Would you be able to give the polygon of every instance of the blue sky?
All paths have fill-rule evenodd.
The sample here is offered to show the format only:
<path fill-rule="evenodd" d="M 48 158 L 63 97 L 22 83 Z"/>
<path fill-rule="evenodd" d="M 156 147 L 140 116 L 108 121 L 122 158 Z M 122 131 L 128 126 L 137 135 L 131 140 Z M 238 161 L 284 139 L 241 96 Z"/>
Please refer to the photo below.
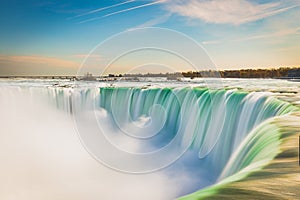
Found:
<path fill-rule="evenodd" d="M 136 28 L 153 26 L 172 29 L 183 33 L 194 39 L 204 47 L 219 69 L 256 68 L 261 68 L 287 66 L 300 66 L 299 56 L 300 44 L 300 0 L 184 0 L 136 1 L 132 0 L 128 1 L 105 0 L 101 1 L 83 0 L 50 0 L 46 1 L 30 0 L 1 1 L 0 12 L 0 75 L 59 74 L 75 74 L 78 68 L 85 57 L 95 46 L 109 37 L 120 32 Z"/>

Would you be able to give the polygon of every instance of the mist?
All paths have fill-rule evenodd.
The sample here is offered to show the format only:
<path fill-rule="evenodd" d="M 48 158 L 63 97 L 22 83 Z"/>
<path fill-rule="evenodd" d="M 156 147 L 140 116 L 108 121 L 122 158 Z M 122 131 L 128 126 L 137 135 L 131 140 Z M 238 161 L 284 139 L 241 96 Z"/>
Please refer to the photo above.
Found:
<path fill-rule="evenodd" d="M 48 104 L 46 100 L 36 94 L 36 89 L 12 87 L 10 88 L 0 88 L 0 119 L 1 123 L 0 144 L 0 155 L 1 159 L 0 174 L 1 178 L 0 185 L 0 199 L 14 199 L 23 200 L 28 199 L 32 200 L 49 199 L 104 199 L 108 200 L 113 199 L 130 199 L 161 200 L 173 199 L 177 196 L 181 189 L 181 180 L 186 178 L 185 175 L 179 175 L 173 178 L 161 172 L 139 175 L 122 173 L 108 168 L 104 166 L 91 157 L 83 147 L 77 134 L 71 117 L 66 113 L 55 109 Z"/>

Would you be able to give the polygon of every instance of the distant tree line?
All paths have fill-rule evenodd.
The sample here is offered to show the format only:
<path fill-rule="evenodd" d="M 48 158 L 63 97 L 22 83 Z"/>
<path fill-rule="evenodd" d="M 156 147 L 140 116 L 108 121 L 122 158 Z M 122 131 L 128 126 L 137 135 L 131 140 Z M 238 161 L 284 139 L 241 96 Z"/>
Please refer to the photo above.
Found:
<path fill-rule="evenodd" d="M 181 77 L 183 76 L 181 72 L 176 72 L 174 73 L 148 73 L 144 74 L 140 73 L 136 74 L 125 74 L 122 76 L 127 77 Z"/>
<path fill-rule="evenodd" d="M 289 78 L 293 77 L 294 78 L 299 77 L 300 79 L 300 68 L 282 68 L 284 67 L 280 68 L 274 69 L 276 68 L 268 69 L 250 69 L 230 70 L 217 71 L 211 70 L 199 72 L 184 72 L 181 74 L 185 77 L 192 77 L 190 78 L 199 77 L 212 77 L 233 78 L 285 78 L 283 77 Z"/>
<path fill-rule="evenodd" d="M 161 73 L 133 74 L 125 74 L 124 77 L 167 77 L 172 79 L 174 78 L 187 77 L 191 78 L 202 77 L 211 77 L 234 78 L 300 78 L 300 67 L 298 68 L 280 67 L 282 68 L 260 69 L 251 69 L 229 70 L 224 70 L 218 71 L 214 70 L 198 71 L 178 72 L 174 73 Z"/>

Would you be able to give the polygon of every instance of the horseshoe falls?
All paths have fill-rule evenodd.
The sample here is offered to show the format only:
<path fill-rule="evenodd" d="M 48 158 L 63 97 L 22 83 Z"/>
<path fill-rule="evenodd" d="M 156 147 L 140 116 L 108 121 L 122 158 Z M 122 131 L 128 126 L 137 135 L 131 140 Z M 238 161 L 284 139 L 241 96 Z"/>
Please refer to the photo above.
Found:
<path fill-rule="evenodd" d="M 6 180 L 4 197 L 20 198 L 26 196 L 35 199 L 61 196 L 65 199 L 82 199 L 88 195 L 89 199 L 192 199 L 250 199 L 248 198 L 296 199 L 300 195 L 297 189 L 300 179 L 298 172 L 298 134 L 300 118 L 298 103 L 298 85 L 276 80 L 272 83 L 262 81 L 257 83 L 265 87 L 264 91 L 254 92 L 246 79 L 241 90 L 235 87 L 237 81 L 225 79 L 224 88 L 216 89 L 207 88 L 198 83 L 187 86 L 181 83 L 175 86 L 172 82 L 168 87 L 146 83 L 119 83 L 112 86 L 107 84 L 79 83 L 75 86 L 70 81 L 58 86 L 55 80 L 44 83 L 26 80 L 22 81 L 1 82 L 0 90 L 1 126 L 1 156 L 3 160 L 1 175 Z M 14 188 L 21 192 L 11 196 Z M 281 92 L 286 85 L 290 86 L 285 92 Z M 277 193 L 282 189 L 286 193 Z M 34 177 L 28 177 L 33 172 Z"/>

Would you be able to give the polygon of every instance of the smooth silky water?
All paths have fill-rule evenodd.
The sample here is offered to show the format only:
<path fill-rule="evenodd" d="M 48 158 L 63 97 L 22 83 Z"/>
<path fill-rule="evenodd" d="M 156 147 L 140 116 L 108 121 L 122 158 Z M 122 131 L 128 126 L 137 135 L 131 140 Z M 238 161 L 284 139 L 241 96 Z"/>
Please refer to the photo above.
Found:
<path fill-rule="evenodd" d="M 299 86 L 293 85 L 286 81 L 274 80 L 272 84 L 268 81 L 257 81 L 263 86 L 257 87 L 249 80 L 236 79 L 238 80 L 224 80 L 224 89 L 209 89 L 202 86 L 201 81 L 186 85 L 182 83 L 115 83 L 114 85 L 85 83 L 75 85 L 71 82 L 48 81 L 30 81 L 26 80 L 2 81 L 0 90 L 1 100 L 2 143 L 1 148 L 1 155 L 4 159 L 1 174 L 9 180 L 7 184 L 1 183 L 7 192 L 1 194 L 3 198 L 13 196 L 21 198 L 26 196 L 32 199 L 56 197 L 62 194 L 62 199 L 82 199 L 85 195 L 90 199 L 100 198 L 105 199 L 125 198 L 136 199 L 189 199 L 212 198 L 219 194 L 226 193 L 225 198 L 237 192 L 240 185 L 234 186 L 235 190 L 228 192 L 225 188 L 248 178 L 271 165 L 284 150 L 286 144 L 283 135 L 297 130 L 298 94 Z M 142 162 L 138 160 L 132 164 L 115 163 L 117 170 L 105 167 L 96 161 L 97 156 L 87 154 L 88 145 L 76 135 L 76 120 L 85 115 L 93 115 L 108 139 L 123 151 L 137 153 L 144 153 L 162 150 L 161 155 L 149 162 Z M 137 174 L 123 173 L 119 171 L 130 171 L 136 166 L 150 173 Z M 175 150 L 178 156 L 164 157 Z M 17 188 L 21 193 L 16 195 L 13 191 Z M 162 151 L 169 145 L 168 151 Z M 243 88 L 236 89 L 237 84 Z M 32 179 L 27 176 L 34 174 Z M 90 128 L 95 129 L 100 128 L 95 126 Z M 74 113 L 77 117 L 73 118 Z"/>

